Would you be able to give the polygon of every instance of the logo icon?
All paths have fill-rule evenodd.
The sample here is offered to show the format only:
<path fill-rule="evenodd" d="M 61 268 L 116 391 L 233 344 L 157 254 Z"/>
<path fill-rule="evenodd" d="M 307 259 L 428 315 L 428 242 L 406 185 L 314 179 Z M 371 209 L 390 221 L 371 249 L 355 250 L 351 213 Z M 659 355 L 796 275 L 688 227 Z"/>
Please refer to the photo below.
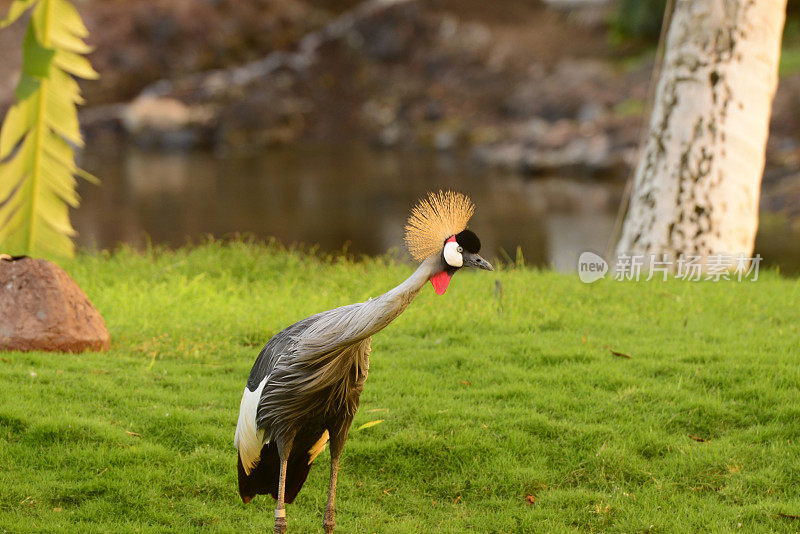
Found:
<path fill-rule="evenodd" d="M 578 274 L 581 281 L 588 284 L 604 278 L 609 268 L 608 263 L 599 255 L 589 251 L 586 251 L 581 253 L 578 259 Z"/>

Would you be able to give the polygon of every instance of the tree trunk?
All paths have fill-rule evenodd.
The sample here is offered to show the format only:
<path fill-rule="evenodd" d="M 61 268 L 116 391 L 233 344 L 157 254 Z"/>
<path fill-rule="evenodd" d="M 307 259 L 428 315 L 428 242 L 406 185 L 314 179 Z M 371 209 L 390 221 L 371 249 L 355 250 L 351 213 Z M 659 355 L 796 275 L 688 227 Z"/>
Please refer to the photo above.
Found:
<path fill-rule="evenodd" d="M 758 204 L 772 100 L 776 89 L 781 39 L 787 0 L 676 0 L 672 21 L 668 32 L 662 73 L 658 82 L 647 142 L 635 172 L 629 207 L 616 254 L 665 256 L 674 262 L 680 255 L 706 257 L 722 254 L 751 256 L 758 223 Z"/>

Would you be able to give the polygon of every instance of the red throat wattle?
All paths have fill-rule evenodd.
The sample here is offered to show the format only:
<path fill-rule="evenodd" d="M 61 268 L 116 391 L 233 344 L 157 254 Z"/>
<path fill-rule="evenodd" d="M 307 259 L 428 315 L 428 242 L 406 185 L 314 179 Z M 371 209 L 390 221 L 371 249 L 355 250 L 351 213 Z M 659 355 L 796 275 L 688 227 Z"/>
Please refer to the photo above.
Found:
<path fill-rule="evenodd" d="M 433 286 L 435 291 L 437 295 L 443 295 L 446 291 L 451 278 L 452 274 L 446 271 L 442 271 L 437 273 L 430 278 L 430 281 Z"/>
<path fill-rule="evenodd" d="M 446 291 L 450 281 L 452 277 L 452 273 L 446 271 L 442 271 L 432 276 L 430 280 L 432 284 L 437 295 L 443 295 Z M 455 235 L 454 235 L 447 239 L 445 243 L 457 241 Z"/>

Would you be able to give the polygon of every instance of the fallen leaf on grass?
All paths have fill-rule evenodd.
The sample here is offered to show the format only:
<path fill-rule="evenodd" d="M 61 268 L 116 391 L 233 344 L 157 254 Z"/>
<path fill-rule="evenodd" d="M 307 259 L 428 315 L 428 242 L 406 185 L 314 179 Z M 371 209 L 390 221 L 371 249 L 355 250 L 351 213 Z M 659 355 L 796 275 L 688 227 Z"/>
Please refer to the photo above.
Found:
<path fill-rule="evenodd" d="M 9 360 L 7 358 L 3 357 L 2 360 L 4 363 L 8 363 Z"/>
<path fill-rule="evenodd" d="M 528 505 L 532 505 L 535 504 L 536 499 L 534 495 L 530 494 L 527 494 L 525 498 L 526 502 Z"/>
<path fill-rule="evenodd" d="M 628 354 L 616 351 L 609 346 L 605 346 L 613 355 L 619 357 L 628 359 L 632 359 L 632 356 Z"/>
<path fill-rule="evenodd" d="M 706 442 L 709 441 L 705 438 L 700 437 L 692 435 L 687 435 L 689 438 L 698 442 Z"/>
<path fill-rule="evenodd" d="M 606 504 L 604 508 L 603 506 L 603 502 L 600 503 L 595 505 L 593 509 L 591 511 L 592 513 L 601 514 L 608 514 L 610 511 L 610 505 Z"/>
<path fill-rule="evenodd" d="M 596 454 L 596 456 L 599 456 L 603 451 L 606 445 L 606 442 L 604 442 L 601 446 L 600 448 Z"/>
<path fill-rule="evenodd" d="M 363 424 L 356 429 L 357 431 L 377 425 L 383 422 L 385 420 L 374 420 L 376 421 L 371 421 Z"/>
<path fill-rule="evenodd" d="M 60 512 L 64 510 L 60 507 L 56 507 L 54 508 L 53 509 L 54 512 Z"/>
<path fill-rule="evenodd" d="M 589 333 L 589 329 L 587 327 L 581 339 L 583 343 L 586 343 L 588 340 Z"/>
<path fill-rule="evenodd" d="M 800 515 L 791 514 L 781 513 L 783 512 L 778 512 L 778 516 L 784 517 L 786 518 L 800 520 Z"/>
<path fill-rule="evenodd" d="M 383 408 L 377 408 L 373 409 L 367 410 L 368 413 L 381 412 L 387 412 L 390 410 Z"/>
<path fill-rule="evenodd" d="M 139 433 L 133 432 L 126 430 L 125 432 L 129 435 L 137 437 L 141 436 L 140 435 Z"/>
<path fill-rule="evenodd" d="M 454 504 L 458 504 L 462 497 L 461 496 L 460 494 L 459 497 L 458 495 L 454 501 Z"/>
<path fill-rule="evenodd" d="M 470 386 L 472 385 L 469 381 L 463 380 L 459 380 L 459 383 L 466 386 Z"/>

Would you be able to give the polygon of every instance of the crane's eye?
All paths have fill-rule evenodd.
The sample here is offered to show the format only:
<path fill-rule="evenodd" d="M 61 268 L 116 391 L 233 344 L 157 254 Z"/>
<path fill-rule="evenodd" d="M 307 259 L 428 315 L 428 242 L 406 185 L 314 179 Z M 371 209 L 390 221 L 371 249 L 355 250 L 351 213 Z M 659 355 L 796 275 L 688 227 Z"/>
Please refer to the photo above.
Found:
<path fill-rule="evenodd" d="M 459 246 L 458 246 L 456 250 L 457 250 L 458 253 L 463 253 L 463 247 Z"/>

